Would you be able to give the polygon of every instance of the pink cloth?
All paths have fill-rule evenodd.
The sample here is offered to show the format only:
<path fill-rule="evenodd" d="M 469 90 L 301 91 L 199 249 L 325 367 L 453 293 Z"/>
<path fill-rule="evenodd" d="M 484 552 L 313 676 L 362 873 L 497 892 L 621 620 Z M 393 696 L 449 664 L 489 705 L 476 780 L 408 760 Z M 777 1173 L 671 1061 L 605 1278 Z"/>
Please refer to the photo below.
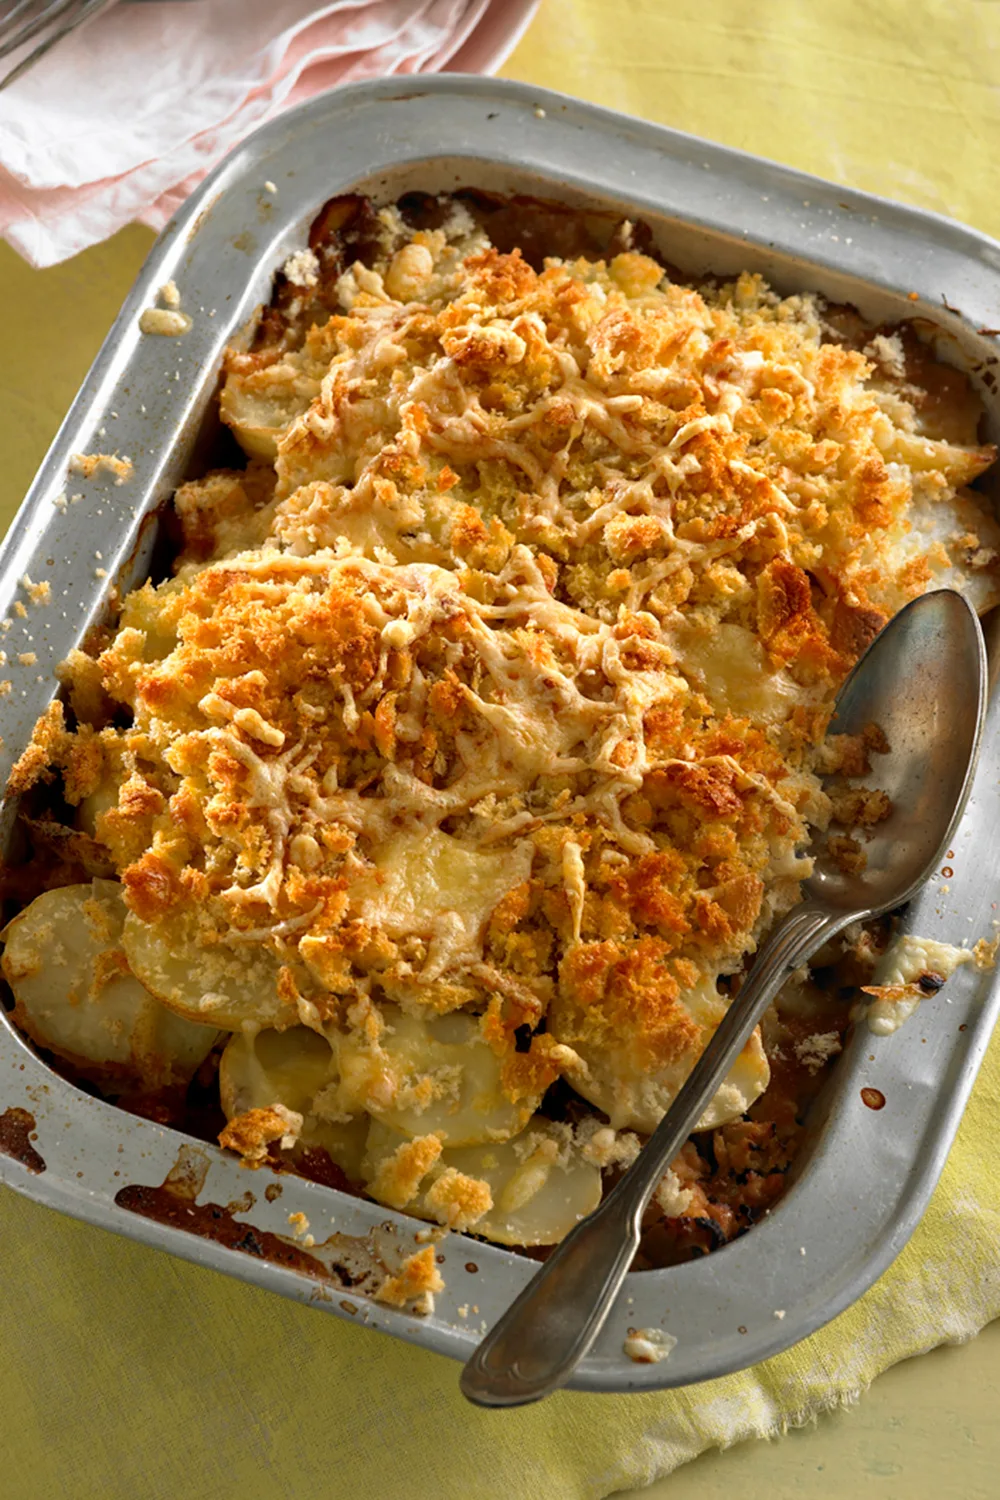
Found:
<path fill-rule="evenodd" d="M 253 128 L 283 109 L 340 83 L 389 74 L 443 70 L 493 71 L 511 51 L 539 0 L 339 0 L 320 7 L 301 0 L 157 0 L 153 3 L 117 5 L 67 39 L 0 96 L 0 234 L 35 266 L 54 264 L 103 239 L 134 219 L 160 229 L 205 173 Z"/>

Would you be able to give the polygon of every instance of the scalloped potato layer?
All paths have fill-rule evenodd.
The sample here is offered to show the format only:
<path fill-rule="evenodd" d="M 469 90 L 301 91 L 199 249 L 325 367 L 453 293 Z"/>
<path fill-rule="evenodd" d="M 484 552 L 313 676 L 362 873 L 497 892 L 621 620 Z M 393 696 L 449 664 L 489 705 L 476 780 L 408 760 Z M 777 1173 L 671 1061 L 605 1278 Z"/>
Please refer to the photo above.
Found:
<path fill-rule="evenodd" d="M 970 485 L 995 456 L 975 439 L 979 405 L 955 371 L 950 405 L 923 387 L 930 361 L 911 335 L 877 335 L 863 352 L 838 333 L 815 296 L 778 297 L 754 274 L 695 291 L 638 252 L 530 266 L 518 252 L 500 254 L 461 211 L 441 229 L 410 231 L 395 210 L 383 210 L 373 263 L 348 265 L 334 285 L 336 308 L 294 341 L 228 356 L 221 411 L 252 463 L 184 485 L 175 501 L 187 542 L 175 578 L 131 593 L 101 651 L 70 663 L 76 729 L 53 706 L 11 779 L 15 792 L 58 770 L 84 831 L 111 857 L 129 910 L 122 941 L 132 973 L 176 1015 L 237 1033 L 222 1068 L 227 1114 L 258 1113 L 280 1103 L 270 1139 L 375 1120 L 364 1170 L 388 1202 L 401 1143 L 438 1142 L 415 1178 L 425 1212 L 496 1235 L 547 1237 L 517 1198 L 508 1141 L 527 1126 L 548 1086 L 561 1077 L 621 1128 L 652 1130 L 726 1010 L 718 979 L 738 971 L 768 925 L 798 899 L 811 830 L 831 817 L 814 765 L 839 682 L 891 613 L 927 588 L 958 586 L 983 610 L 997 600 L 1000 529 Z M 701 1124 L 737 1119 L 768 1085 L 768 1059 L 755 1037 Z M 317 1037 L 298 1091 L 282 1086 L 282 1050 L 254 1051 L 258 1029 L 306 1028 Z M 471 1209 L 455 1183 L 481 1155 L 490 1191 Z M 565 1179 L 564 1204 L 591 1202 L 587 1175 Z M 358 1129 L 336 1146 L 361 1171 Z"/>

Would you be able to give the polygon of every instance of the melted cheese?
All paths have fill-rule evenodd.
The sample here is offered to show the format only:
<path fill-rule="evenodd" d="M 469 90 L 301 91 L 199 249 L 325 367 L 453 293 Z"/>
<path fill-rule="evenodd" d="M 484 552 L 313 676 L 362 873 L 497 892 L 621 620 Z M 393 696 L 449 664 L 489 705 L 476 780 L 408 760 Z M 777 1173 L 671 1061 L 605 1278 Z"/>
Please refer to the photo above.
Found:
<path fill-rule="evenodd" d="M 921 1001 L 937 991 L 960 965 L 975 961 L 972 951 L 904 932 L 895 937 L 876 965 L 870 986 L 864 987 L 864 992 L 874 997 L 867 1011 L 868 1028 L 876 1035 L 888 1035 L 894 1032 L 915 1012 Z M 919 982 L 922 976 L 930 976 L 931 986 L 923 989 Z"/>
<path fill-rule="evenodd" d="M 677 1343 L 677 1338 L 657 1327 L 630 1331 L 623 1343 L 623 1353 L 635 1363 L 658 1363 L 668 1358 Z"/>
<path fill-rule="evenodd" d="M 803 698 L 802 688 L 785 670 L 774 668 L 758 638 L 749 630 L 737 624 L 724 623 L 702 631 L 682 630 L 673 639 L 682 669 L 706 695 L 717 712 L 747 715 L 756 721 L 772 724 L 782 723 Z"/>

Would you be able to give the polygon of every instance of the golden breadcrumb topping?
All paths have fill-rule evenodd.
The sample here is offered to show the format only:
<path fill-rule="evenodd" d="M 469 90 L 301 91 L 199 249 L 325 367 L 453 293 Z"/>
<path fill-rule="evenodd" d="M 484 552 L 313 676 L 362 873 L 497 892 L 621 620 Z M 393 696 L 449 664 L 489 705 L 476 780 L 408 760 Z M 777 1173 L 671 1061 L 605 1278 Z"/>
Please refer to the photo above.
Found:
<path fill-rule="evenodd" d="M 220 1135 L 220 1144 L 239 1153 L 248 1164 L 261 1164 L 267 1159 L 267 1146 L 276 1141 L 286 1148 L 291 1148 L 302 1128 L 302 1116 L 287 1109 L 284 1105 L 278 1103 L 272 1106 L 252 1109 L 232 1119 Z"/>
<path fill-rule="evenodd" d="M 439 1136 L 429 1135 L 404 1141 L 380 1164 L 372 1180 L 373 1196 L 390 1207 L 401 1209 L 410 1204 L 417 1195 L 421 1182 L 430 1168 L 439 1158 L 442 1148 Z"/>
<path fill-rule="evenodd" d="M 423 1300 L 427 1311 L 431 1310 L 434 1303 L 425 1301 L 444 1288 L 444 1282 L 435 1263 L 435 1250 L 432 1243 L 410 1255 L 404 1260 L 397 1274 L 388 1276 L 374 1294 L 375 1300 L 397 1307 L 404 1307 L 407 1303 Z"/>
<path fill-rule="evenodd" d="M 492 1193 L 487 1182 L 460 1172 L 453 1167 L 448 1167 L 435 1181 L 426 1194 L 426 1203 L 440 1222 L 453 1230 L 469 1230 L 493 1207 Z"/>
<path fill-rule="evenodd" d="M 69 716 L 55 703 L 11 777 L 18 793 L 59 773 L 64 797 L 121 884 L 128 909 L 123 941 L 133 973 L 167 1007 L 220 1029 L 307 1027 L 330 1041 L 333 1072 L 305 1113 L 334 1127 L 366 1113 L 408 1137 L 372 1169 L 368 1191 L 405 1208 L 443 1149 L 510 1138 L 558 1078 L 608 1116 L 608 1131 L 653 1129 L 726 1009 L 726 986 L 769 925 L 798 899 L 811 833 L 837 818 L 845 860 L 890 809 L 881 793 L 846 791 L 833 806 L 818 777 L 835 762 L 850 776 L 879 738 L 821 746 L 839 682 L 891 613 L 929 587 L 958 586 L 982 610 L 997 601 L 1000 528 L 970 484 L 996 456 L 976 439 L 979 405 L 961 375 L 937 365 L 909 329 L 852 336 L 817 296 L 778 296 L 755 274 L 692 288 L 638 250 L 540 263 L 498 249 L 459 203 L 432 228 L 413 229 L 396 209 L 372 211 L 368 254 L 332 262 L 321 244 L 292 256 L 284 268 L 282 318 L 269 309 L 253 346 L 228 352 L 220 410 L 251 462 L 183 485 L 175 500 L 185 544 L 174 578 L 131 592 L 98 651 L 67 663 Z M 424 1205 L 440 1222 L 467 1229 L 494 1207 L 487 1181 L 440 1162 Z M 703 1129 L 739 1119 L 768 1084 L 768 1059 L 756 1035 L 703 1119 Z M 255 1160 L 291 1128 L 287 1118 L 256 1108 L 235 1119 L 222 1139 Z M 494 1070 L 470 1087 L 461 1060 L 474 1040 Z M 456 1012 L 472 1029 L 460 1047 L 431 1026 Z M 693 1189 L 672 1177 L 668 1200 L 689 1203 Z"/>

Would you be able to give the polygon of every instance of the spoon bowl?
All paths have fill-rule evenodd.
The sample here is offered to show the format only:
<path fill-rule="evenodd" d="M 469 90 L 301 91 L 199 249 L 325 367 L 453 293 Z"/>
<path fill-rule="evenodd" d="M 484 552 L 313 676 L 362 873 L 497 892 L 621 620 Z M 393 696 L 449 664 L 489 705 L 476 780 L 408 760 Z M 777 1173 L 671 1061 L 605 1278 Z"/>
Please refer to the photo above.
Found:
<path fill-rule="evenodd" d="M 631 1167 L 593 1213 L 575 1226 L 479 1345 L 462 1372 L 461 1389 L 468 1399 L 483 1406 L 510 1406 L 538 1400 L 565 1384 L 602 1329 L 638 1247 L 642 1216 L 649 1199 L 787 977 L 848 924 L 879 915 L 907 902 L 935 869 L 953 837 L 971 788 L 986 704 L 986 659 L 982 631 L 974 611 L 958 593 L 939 590 L 912 601 L 882 630 L 841 687 L 829 734 L 865 735 L 876 752 L 864 781 L 850 781 L 889 796 L 890 813 L 853 846 L 837 845 L 835 830 L 816 841 L 812 874 L 803 883 L 803 901 L 791 909 L 761 947 L 748 978 L 658 1126 Z"/>
<path fill-rule="evenodd" d="M 906 606 L 878 636 L 841 686 L 828 735 L 860 735 L 874 724 L 884 737 L 882 753 L 870 753 L 871 771 L 850 784 L 886 792 L 892 806 L 888 818 L 872 826 L 863 845 L 864 867 L 852 872 L 831 856 L 825 835 L 814 841 L 815 871 L 803 884 L 803 898 L 857 914 L 875 915 L 906 903 L 916 893 L 949 845 L 965 804 L 975 764 L 986 692 L 986 658 L 981 627 L 971 606 L 955 591 L 941 590 L 921 596 Z"/>

